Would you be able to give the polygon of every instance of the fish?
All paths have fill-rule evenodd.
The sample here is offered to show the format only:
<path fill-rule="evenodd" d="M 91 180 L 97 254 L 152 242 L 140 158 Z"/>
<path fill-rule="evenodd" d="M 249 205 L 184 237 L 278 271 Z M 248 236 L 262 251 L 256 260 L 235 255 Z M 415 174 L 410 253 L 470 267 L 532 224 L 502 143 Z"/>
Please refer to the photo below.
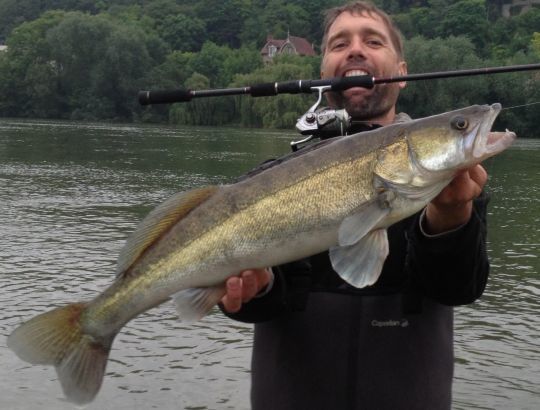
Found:
<path fill-rule="evenodd" d="M 197 320 L 205 316 L 224 296 L 226 279 L 246 269 L 272 267 L 328 250 L 332 266 L 343 279 L 355 287 L 365 287 L 375 283 L 388 253 L 387 227 L 423 209 L 459 172 L 505 150 L 517 137 L 512 131 L 492 132 L 491 127 L 502 106 L 497 104 L 476 105 L 428 117 L 393 124 L 371 131 L 326 140 L 257 168 L 230 184 L 198 188 L 175 194 L 150 212 L 141 222 L 126 242 L 118 257 L 115 280 L 109 287 L 95 297 L 82 302 L 68 304 L 41 314 L 20 325 L 8 336 L 7 345 L 23 360 L 33 364 L 54 365 L 66 399 L 80 405 L 92 401 L 101 387 L 113 341 L 124 325 L 138 315 L 171 299 L 175 300 L 180 320 Z"/>

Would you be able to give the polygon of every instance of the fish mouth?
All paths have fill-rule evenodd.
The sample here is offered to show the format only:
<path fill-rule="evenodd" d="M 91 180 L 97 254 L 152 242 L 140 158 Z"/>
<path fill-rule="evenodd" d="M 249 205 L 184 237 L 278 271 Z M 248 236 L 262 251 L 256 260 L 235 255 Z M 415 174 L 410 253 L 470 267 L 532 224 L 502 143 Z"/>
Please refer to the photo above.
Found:
<path fill-rule="evenodd" d="M 473 158 L 482 160 L 497 154 L 503 151 L 510 146 L 516 137 L 515 133 L 508 130 L 501 132 L 492 132 L 491 129 L 495 120 L 500 112 L 502 108 L 501 104 L 495 103 L 488 107 L 489 111 L 486 115 L 485 120 L 480 123 L 471 133 L 477 135 L 474 139 L 474 145 L 472 151 Z"/>
<path fill-rule="evenodd" d="M 514 132 L 507 130 L 503 132 L 489 132 L 488 134 L 486 148 L 487 146 L 487 154 L 494 155 L 504 150 L 510 146 L 516 138 L 516 134 Z"/>

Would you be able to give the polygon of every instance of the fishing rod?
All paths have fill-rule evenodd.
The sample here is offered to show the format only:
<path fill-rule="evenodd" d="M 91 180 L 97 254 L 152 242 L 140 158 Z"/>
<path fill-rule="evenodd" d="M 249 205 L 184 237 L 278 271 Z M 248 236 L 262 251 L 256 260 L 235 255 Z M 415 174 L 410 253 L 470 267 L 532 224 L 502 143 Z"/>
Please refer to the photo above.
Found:
<path fill-rule="evenodd" d="M 188 102 L 195 98 L 237 95 L 249 95 L 253 97 L 272 96 L 284 94 L 312 93 L 324 88 L 323 92 L 330 91 L 342 91 L 354 87 L 360 87 L 370 89 L 379 84 L 385 84 L 399 82 L 441 79 L 480 75 L 525 71 L 540 70 L 540 63 L 531 64 L 494 67 L 436 72 L 377 78 L 373 76 L 367 75 L 348 77 L 336 77 L 328 79 L 304 80 L 297 80 L 281 82 L 262 83 L 244 87 L 202 90 L 179 89 L 171 90 L 158 90 L 140 91 L 138 96 L 140 105 L 163 104 L 182 102 Z"/>
<path fill-rule="evenodd" d="M 318 93 L 318 98 L 315 104 L 297 120 L 296 128 L 299 133 L 305 136 L 303 139 L 291 142 L 291 147 L 294 152 L 314 138 L 323 138 L 340 135 L 345 135 L 353 129 L 354 122 L 345 109 L 319 108 L 324 93 L 328 91 L 342 91 L 354 87 L 372 88 L 378 84 L 385 84 L 399 82 L 440 79 L 511 72 L 540 70 L 540 63 L 533 64 L 506 66 L 436 72 L 377 78 L 369 75 L 312 80 L 300 80 L 258 84 L 250 86 L 235 88 L 200 90 L 193 90 L 181 89 L 173 90 L 139 91 L 139 101 L 141 105 L 174 103 L 179 102 L 188 102 L 195 98 L 237 95 L 249 95 L 253 97 L 272 96 L 279 94 Z"/>

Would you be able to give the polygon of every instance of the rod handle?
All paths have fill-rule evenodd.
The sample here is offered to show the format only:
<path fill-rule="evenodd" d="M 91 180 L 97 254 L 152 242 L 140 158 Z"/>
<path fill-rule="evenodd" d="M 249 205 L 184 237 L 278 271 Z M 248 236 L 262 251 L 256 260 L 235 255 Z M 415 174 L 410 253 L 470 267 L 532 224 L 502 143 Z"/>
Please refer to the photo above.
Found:
<path fill-rule="evenodd" d="M 367 75 L 360 76 L 356 76 L 339 78 L 334 78 L 332 81 L 332 91 L 342 91 L 354 87 L 360 87 L 370 89 L 374 87 L 375 81 L 374 77 Z"/>
<path fill-rule="evenodd" d="M 193 94 L 191 90 L 181 89 L 177 89 L 175 90 L 163 90 L 143 91 L 139 91 L 138 98 L 140 105 L 161 104 L 180 102 L 188 102 L 193 98 Z"/>

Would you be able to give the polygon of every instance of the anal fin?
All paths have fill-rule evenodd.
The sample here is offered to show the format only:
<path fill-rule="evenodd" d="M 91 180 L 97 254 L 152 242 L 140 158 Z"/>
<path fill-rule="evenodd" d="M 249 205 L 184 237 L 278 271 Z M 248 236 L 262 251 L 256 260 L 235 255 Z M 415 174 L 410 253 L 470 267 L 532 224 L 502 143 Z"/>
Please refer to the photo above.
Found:
<path fill-rule="evenodd" d="M 173 295 L 173 298 L 176 304 L 177 310 L 181 320 L 187 322 L 193 322 L 201 319 L 208 314 L 213 307 L 219 302 L 226 293 L 225 287 L 221 285 L 219 286 L 200 288 L 193 288 L 185 289 Z"/>

